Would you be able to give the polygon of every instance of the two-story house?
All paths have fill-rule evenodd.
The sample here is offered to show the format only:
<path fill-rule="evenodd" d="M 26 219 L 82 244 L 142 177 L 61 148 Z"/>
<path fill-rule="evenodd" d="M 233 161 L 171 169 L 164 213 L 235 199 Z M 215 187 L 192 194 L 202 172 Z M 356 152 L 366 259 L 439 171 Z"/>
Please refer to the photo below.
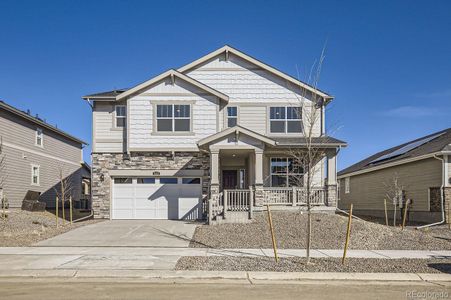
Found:
<path fill-rule="evenodd" d="M 127 219 L 195 219 L 209 216 L 210 222 L 235 219 L 238 213 L 250 215 L 268 203 L 287 206 L 305 205 L 304 184 L 299 179 L 309 172 L 290 155 L 293 149 L 301 150 L 306 148 L 306 132 L 311 132 L 308 142 L 324 152 L 312 177 L 315 185 L 314 204 L 324 207 L 336 207 L 336 153 L 346 143 L 325 135 L 325 106 L 332 100 L 331 96 L 300 81 L 229 46 L 225 46 L 176 70 L 172 69 L 129 89 L 111 91 L 84 96 L 92 106 L 93 118 L 93 151 L 92 158 L 93 188 L 92 193 L 94 216 L 98 218 Z M 314 108 L 319 117 L 312 123 L 307 122 L 307 115 Z"/>
<path fill-rule="evenodd" d="M 90 171 L 83 161 L 83 149 L 85 142 L 51 125 L 44 120 L 27 112 L 22 111 L 0 100 L 0 137 L 2 150 L 0 156 L 1 163 L 0 170 L 0 194 L 6 197 L 11 208 L 20 208 L 28 191 L 40 192 L 40 201 L 45 202 L 47 207 L 54 208 L 56 193 L 60 179 L 60 173 L 71 181 L 71 195 L 76 205 L 81 201 L 86 209 L 87 196 L 89 192 L 90 176 Z"/>

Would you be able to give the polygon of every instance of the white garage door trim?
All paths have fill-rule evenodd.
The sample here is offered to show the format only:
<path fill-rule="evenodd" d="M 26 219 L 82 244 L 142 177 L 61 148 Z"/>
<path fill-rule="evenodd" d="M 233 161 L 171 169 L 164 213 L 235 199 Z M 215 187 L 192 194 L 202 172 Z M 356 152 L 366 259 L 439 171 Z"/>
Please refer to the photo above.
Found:
<path fill-rule="evenodd" d="M 112 179 L 111 206 L 110 204 L 111 219 L 186 219 L 191 220 L 198 219 L 202 217 L 201 205 L 202 201 L 202 177 L 167 177 L 116 177 Z"/>

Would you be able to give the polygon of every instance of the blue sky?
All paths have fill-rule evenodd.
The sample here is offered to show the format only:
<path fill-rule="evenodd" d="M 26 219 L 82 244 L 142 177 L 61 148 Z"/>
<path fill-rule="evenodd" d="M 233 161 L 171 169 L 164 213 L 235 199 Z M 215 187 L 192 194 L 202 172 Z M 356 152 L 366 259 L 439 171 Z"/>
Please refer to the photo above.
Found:
<path fill-rule="evenodd" d="M 413 1 L 199 1 L 0 1 L 0 99 L 22 109 L 28 108 L 64 130 L 91 143 L 91 118 L 89 106 L 81 100 L 81 95 L 117 88 L 130 87 L 170 68 L 177 68 L 227 43 L 287 73 L 297 76 L 298 68 L 303 79 L 327 40 L 327 52 L 319 87 L 337 97 L 328 108 L 327 122 L 334 136 L 349 142 L 349 147 L 340 152 L 339 169 L 349 165 L 375 152 L 411 139 L 451 126 L 451 1 Z M 90 147 L 85 150 L 85 160 L 90 161 Z"/>

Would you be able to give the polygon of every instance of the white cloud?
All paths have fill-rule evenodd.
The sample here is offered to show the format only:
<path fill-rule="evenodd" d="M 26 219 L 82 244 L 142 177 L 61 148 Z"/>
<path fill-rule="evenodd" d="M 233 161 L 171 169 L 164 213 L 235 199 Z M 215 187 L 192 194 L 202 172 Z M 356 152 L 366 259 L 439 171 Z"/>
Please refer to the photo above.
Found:
<path fill-rule="evenodd" d="M 444 114 L 444 112 L 437 108 L 432 107 L 414 106 L 403 106 L 391 109 L 390 109 L 382 113 L 383 116 L 391 117 L 412 118 L 428 117 L 435 116 L 439 116 Z"/>

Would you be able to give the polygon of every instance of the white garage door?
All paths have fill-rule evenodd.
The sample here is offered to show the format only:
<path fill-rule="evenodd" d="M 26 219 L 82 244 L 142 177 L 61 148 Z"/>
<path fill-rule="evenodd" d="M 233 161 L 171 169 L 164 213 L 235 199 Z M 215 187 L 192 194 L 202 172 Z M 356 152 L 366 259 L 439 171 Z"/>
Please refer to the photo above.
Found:
<path fill-rule="evenodd" d="M 182 219 L 193 220 L 201 218 L 201 179 L 198 177 L 147 177 L 143 178 L 114 178 L 113 184 L 112 219 Z"/>

